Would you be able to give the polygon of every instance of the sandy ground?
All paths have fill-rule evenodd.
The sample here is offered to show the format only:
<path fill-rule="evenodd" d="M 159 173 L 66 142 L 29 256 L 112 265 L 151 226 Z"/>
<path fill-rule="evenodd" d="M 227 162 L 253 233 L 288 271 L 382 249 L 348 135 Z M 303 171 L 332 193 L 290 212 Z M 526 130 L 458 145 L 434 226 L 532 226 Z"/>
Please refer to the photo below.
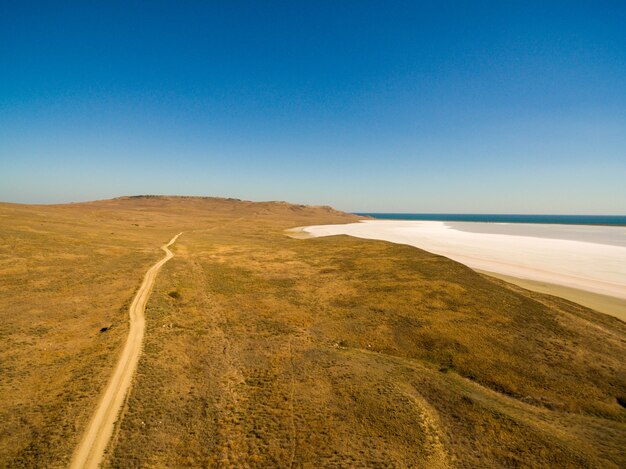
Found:
<path fill-rule="evenodd" d="M 73 456 L 70 468 L 96 468 L 100 465 L 107 445 L 112 435 L 118 415 L 130 386 L 140 356 L 145 327 L 145 320 L 144 311 L 158 272 L 165 263 L 173 257 L 173 253 L 168 249 L 182 233 L 180 233 L 171 239 L 169 243 L 160 248 L 167 254 L 148 270 L 138 291 L 129 309 L 130 321 L 129 335 L 112 377 L 108 384 L 104 394 Z"/>
<path fill-rule="evenodd" d="M 603 295 L 586 291 L 549 283 L 524 279 L 496 273 L 477 270 L 479 272 L 508 282 L 529 290 L 560 297 L 587 307 L 599 312 L 617 317 L 626 323 L 626 299 Z"/>
<path fill-rule="evenodd" d="M 626 300 L 626 246 L 622 245 L 626 231 L 622 228 L 608 227 L 580 227 L 568 230 L 567 236 L 561 234 L 565 230 L 557 225 L 550 225 L 539 228 L 509 224 L 505 227 L 486 223 L 463 223 L 456 229 L 454 223 L 426 221 L 367 220 L 360 223 L 312 226 L 301 229 L 313 236 L 324 236 L 344 234 L 362 238 L 383 240 L 415 246 L 428 251 L 448 257 L 477 270 L 513 277 Z M 534 289 L 530 283 L 524 287 Z"/>

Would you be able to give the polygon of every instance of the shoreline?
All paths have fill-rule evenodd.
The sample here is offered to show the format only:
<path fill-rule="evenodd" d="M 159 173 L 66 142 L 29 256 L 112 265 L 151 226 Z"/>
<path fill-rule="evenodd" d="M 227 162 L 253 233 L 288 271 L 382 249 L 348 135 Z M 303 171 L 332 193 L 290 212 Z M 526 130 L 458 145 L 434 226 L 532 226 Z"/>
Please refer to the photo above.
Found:
<path fill-rule="evenodd" d="M 612 316 L 626 322 L 626 300 L 611 296 L 599 294 L 592 292 L 551 283 L 520 278 L 509 275 L 486 271 L 477 269 L 472 269 L 481 274 L 508 282 L 522 288 L 536 292 L 558 297 L 568 300 L 598 312 Z"/>
<path fill-rule="evenodd" d="M 626 247 L 621 232 L 613 227 L 602 228 L 585 226 L 577 226 L 566 240 L 548 232 L 544 237 L 537 237 L 537 230 L 524 230 L 524 226 L 507 226 L 507 233 L 489 231 L 486 223 L 475 223 L 480 229 L 468 231 L 454 228 L 451 222 L 436 221 L 368 220 L 363 222 L 340 225 L 319 225 L 299 228 L 298 237 L 304 237 L 302 231 L 314 236 L 349 235 L 366 239 L 374 239 L 414 246 L 429 252 L 447 257 L 473 269 L 531 290 L 556 295 L 626 321 Z"/>
<path fill-rule="evenodd" d="M 285 235 L 291 238 L 296 239 L 305 239 L 314 238 L 315 236 L 310 233 L 306 230 L 306 226 L 301 227 L 297 227 L 291 228 L 284 230 Z"/>
<path fill-rule="evenodd" d="M 523 224 L 569 226 L 612 227 L 622 228 L 626 227 L 626 215 L 552 215 L 530 214 L 453 214 L 423 213 L 363 212 L 350 212 L 355 215 L 374 220 L 389 221 L 432 221 L 500 224 Z"/>

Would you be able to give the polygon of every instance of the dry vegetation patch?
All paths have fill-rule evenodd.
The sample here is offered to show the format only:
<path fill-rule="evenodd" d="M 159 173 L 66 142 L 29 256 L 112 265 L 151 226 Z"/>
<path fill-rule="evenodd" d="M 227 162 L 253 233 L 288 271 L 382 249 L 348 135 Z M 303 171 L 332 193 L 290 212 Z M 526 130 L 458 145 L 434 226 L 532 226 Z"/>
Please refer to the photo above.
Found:
<path fill-rule="evenodd" d="M 175 233 L 185 231 L 173 249 L 175 257 L 161 270 L 146 311 L 147 325 L 144 351 L 122 420 L 107 454 L 106 465 L 117 467 L 246 466 L 503 467 L 624 466 L 626 433 L 626 324 L 564 300 L 530 292 L 481 275 L 455 262 L 411 247 L 344 237 L 292 239 L 283 230 L 294 226 L 352 221 L 353 217 L 324 208 L 218 199 L 149 197 L 54 207 L 1 206 L 0 261 L 4 274 L 0 300 L 2 307 L 2 443 L 0 460 L 8 466 L 64 466 L 87 421 L 125 337 L 127 306 L 147 267 L 159 256 L 158 247 Z"/>

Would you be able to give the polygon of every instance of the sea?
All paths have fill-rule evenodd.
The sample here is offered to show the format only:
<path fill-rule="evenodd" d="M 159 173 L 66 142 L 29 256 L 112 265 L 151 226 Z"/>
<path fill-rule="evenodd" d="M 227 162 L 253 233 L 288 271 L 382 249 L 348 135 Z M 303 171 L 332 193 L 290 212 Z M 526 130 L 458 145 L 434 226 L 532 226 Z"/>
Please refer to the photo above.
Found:
<path fill-rule="evenodd" d="M 368 216 L 376 219 L 397 220 L 415 220 L 434 221 L 467 222 L 508 223 L 547 224 L 574 225 L 626 226 L 626 215 L 535 215 L 513 214 L 454 214 L 426 213 L 366 213 L 360 212 L 354 214 L 362 216 Z"/>

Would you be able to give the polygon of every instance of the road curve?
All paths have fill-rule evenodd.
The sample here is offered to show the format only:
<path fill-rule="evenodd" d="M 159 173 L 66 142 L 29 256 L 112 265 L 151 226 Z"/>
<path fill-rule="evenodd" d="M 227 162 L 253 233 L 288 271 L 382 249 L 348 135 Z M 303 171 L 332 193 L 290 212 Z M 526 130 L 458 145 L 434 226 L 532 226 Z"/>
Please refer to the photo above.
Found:
<path fill-rule="evenodd" d="M 144 311 L 157 275 L 162 266 L 173 257 L 173 253 L 168 249 L 182 233 L 178 233 L 168 243 L 160 248 L 167 254 L 149 269 L 145 275 L 142 283 L 129 309 L 130 321 L 129 335 L 114 372 L 99 403 L 96 411 L 91 419 L 79 445 L 74 452 L 70 469 L 97 468 L 101 462 L 108 443 L 112 435 L 117 417 L 130 387 L 137 365 L 141 351 L 145 327 L 145 318 Z"/>

